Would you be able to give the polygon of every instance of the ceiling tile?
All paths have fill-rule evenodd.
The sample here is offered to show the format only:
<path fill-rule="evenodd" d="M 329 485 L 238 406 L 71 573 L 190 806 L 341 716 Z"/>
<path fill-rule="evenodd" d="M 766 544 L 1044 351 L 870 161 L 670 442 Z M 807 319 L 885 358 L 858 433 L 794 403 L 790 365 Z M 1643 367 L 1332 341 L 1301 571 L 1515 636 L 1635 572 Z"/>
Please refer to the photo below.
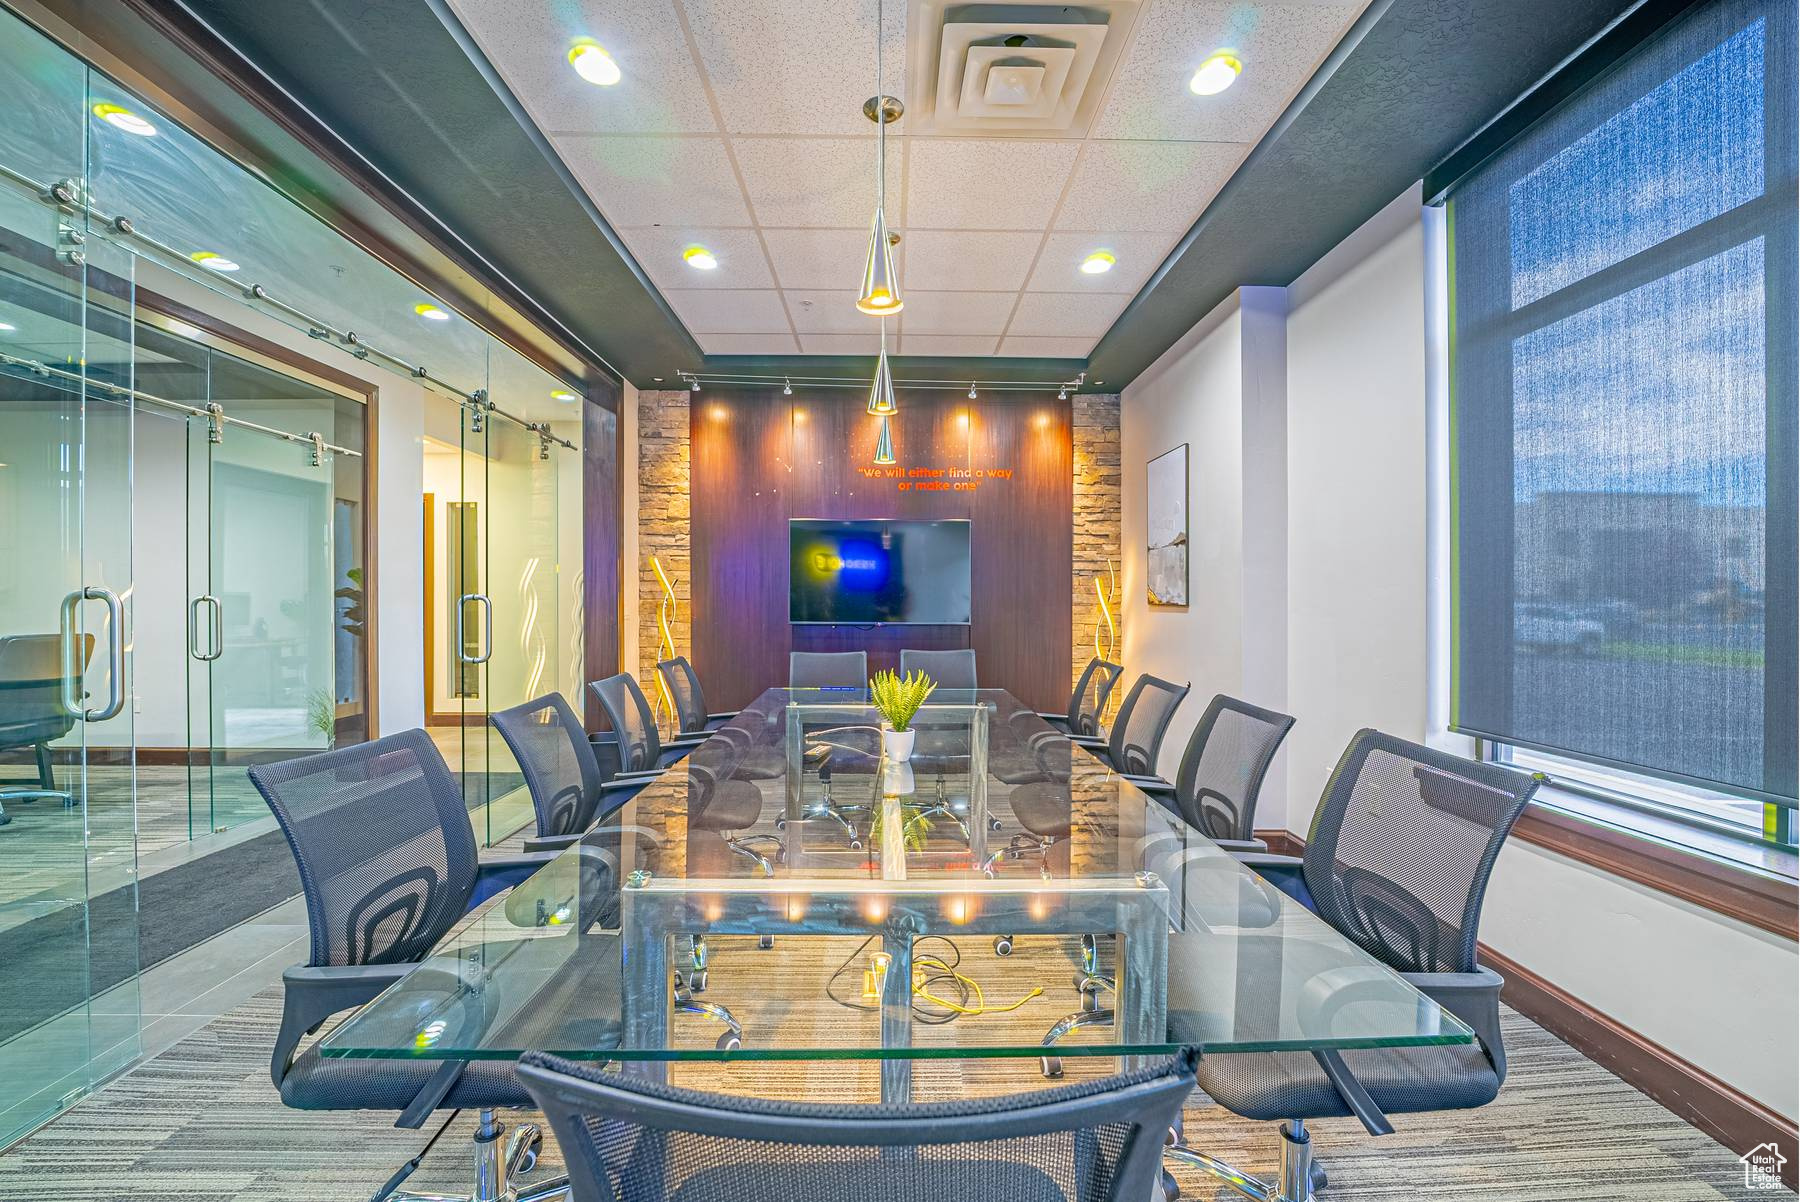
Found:
<path fill-rule="evenodd" d="M 696 339 L 704 353 L 711 355 L 757 355 L 794 354 L 799 353 L 798 343 L 792 334 L 729 334 L 712 333 L 696 335 Z"/>
<path fill-rule="evenodd" d="M 1007 337 L 1002 340 L 998 354 L 1003 357 L 1024 357 L 1086 359 L 1098 339 L 1083 338 Z"/>
<path fill-rule="evenodd" d="M 900 353 L 910 356 L 985 356 L 993 354 L 998 340 L 993 336 L 941 335 L 924 335 L 906 334 L 901 338 Z"/>
<path fill-rule="evenodd" d="M 789 291 L 785 294 L 796 331 L 803 333 L 879 333 L 881 319 L 864 314 L 855 308 L 856 293 L 852 290 L 837 291 Z M 890 321 L 889 336 L 891 340 L 897 332 L 897 326 Z"/>
<path fill-rule="evenodd" d="M 514 0 L 451 0 L 459 18 L 540 127 L 548 132 L 631 133 L 719 133 L 696 67 L 669 0 L 636 0 L 631 4 L 613 4 L 592 0 L 577 3 L 521 4 Z M 576 74 L 566 58 L 577 39 L 590 38 L 604 48 L 620 68 L 621 82 L 606 88 L 590 84 Z"/>
<path fill-rule="evenodd" d="M 737 291 L 664 289 L 663 294 L 689 331 L 697 335 L 704 333 L 789 333 L 790 327 L 778 292 L 771 290 L 745 290 Z"/>
<path fill-rule="evenodd" d="M 828 290 L 855 287 L 861 277 L 869 239 L 867 228 L 855 229 L 764 229 L 763 235 L 780 284 L 789 289 Z"/>
<path fill-rule="evenodd" d="M 1130 298 L 1121 294 L 1096 294 L 1028 293 L 1021 299 L 1008 330 L 1009 335 L 1045 337 L 1086 337 L 1096 339 L 1105 333 Z"/>
<path fill-rule="evenodd" d="M 1107 104 L 1091 135 L 1096 138 L 1254 142 L 1270 127 L 1366 4 L 1362 3 L 1242 3 L 1237 0 L 1206 0 L 1184 3 L 1154 3 L 1140 20 L 1134 41 L 1115 76 Z M 1230 49 L 1243 63 L 1242 75 L 1225 92 L 1206 97 L 1194 95 L 1187 86 L 1195 70 L 1212 52 Z"/>
<path fill-rule="evenodd" d="M 1162 262 L 1176 239 L 1169 233 L 1100 234 L 1099 233 L 1053 233 L 1046 240 L 1026 289 L 1035 292 L 1108 293 L 1135 293 Z M 1079 271 L 1081 263 L 1096 250 L 1113 254 L 1116 262 L 1110 271 L 1095 276 Z"/>
<path fill-rule="evenodd" d="M 898 249 L 903 257 L 899 267 L 902 283 L 907 290 L 947 291 L 952 290 L 1015 291 L 1021 286 L 1042 236 L 1035 232 L 920 230 L 905 233 Z"/>
<path fill-rule="evenodd" d="M 903 293 L 904 307 L 900 320 L 903 334 L 984 334 L 997 335 L 1004 329 L 1017 297 L 1015 292 L 925 292 L 910 287 Z"/>
<path fill-rule="evenodd" d="M 800 335 L 801 347 L 805 354 L 855 355 L 877 355 L 879 348 L 878 334 L 871 332 L 866 334 L 836 334 L 806 333 Z"/>
<path fill-rule="evenodd" d="M 736 138 L 731 142 L 759 225 L 812 228 L 868 228 L 875 205 L 875 140 L 868 138 Z M 889 141 L 888 194 L 891 201 L 899 197 L 900 166 L 895 140 Z M 890 220 L 899 226 L 898 214 L 890 213 Z"/>
<path fill-rule="evenodd" d="M 1055 225 L 1057 230 L 1156 231 L 1186 231 L 1232 173 L 1248 148 L 1237 144 L 1165 142 L 1089 142 Z"/>
<path fill-rule="evenodd" d="M 1076 142 L 952 138 L 941 139 L 912 138 L 908 145 L 906 228 L 1042 230 L 1049 221 L 1079 148 Z"/>
<path fill-rule="evenodd" d="M 875 94 L 877 0 L 682 0 L 702 61 L 729 130 L 735 133 L 857 133 L 874 128 L 861 113 L 862 101 Z M 905 78 L 905 5 L 897 0 L 885 6 L 882 75 L 884 91 L 900 96 Z"/>
<path fill-rule="evenodd" d="M 564 160 L 613 226 L 694 225 L 704 227 L 746 227 L 753 224 L 720 139 L 589 135 L 570 135 L 553 139 Z"/>
<path fill-rule="evenodd" d="M 618 232 L 658 289 L 714 289 L 771 288 L 776 285 L 755 230 L 743 229 L 706 229 L 684 226 L 621 228 Z M 695 244 L 713 253 L 719 265 L 714 269 L 705 271 L 688 266 L 682 255 Z"/>

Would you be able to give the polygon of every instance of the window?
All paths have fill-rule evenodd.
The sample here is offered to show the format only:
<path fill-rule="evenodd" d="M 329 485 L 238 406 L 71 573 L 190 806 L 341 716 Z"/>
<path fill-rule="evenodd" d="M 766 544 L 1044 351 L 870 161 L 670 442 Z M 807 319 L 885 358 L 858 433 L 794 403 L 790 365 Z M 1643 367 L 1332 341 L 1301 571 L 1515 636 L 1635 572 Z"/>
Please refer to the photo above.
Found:
<path fill-rule="evenodd" d="M 1711 0 L 1669 24 L 1459 182 L 1451 195 L 1453 374 L 1453 725 L 1576 787 L 1620 793 L 1701 825 L 1791 843 L 1800 734 L 1797 599 L 1795 6 L 1788 0 Z"/>

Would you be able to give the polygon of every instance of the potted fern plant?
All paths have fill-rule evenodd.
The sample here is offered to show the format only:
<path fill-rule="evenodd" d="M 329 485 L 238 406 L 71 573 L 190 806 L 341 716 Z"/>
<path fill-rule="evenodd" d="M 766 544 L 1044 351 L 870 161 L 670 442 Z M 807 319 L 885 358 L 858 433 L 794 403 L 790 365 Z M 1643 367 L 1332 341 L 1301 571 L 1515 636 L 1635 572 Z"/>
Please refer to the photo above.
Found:
<path fill-rule="evenodd" d="M 903 763 L 910 761 L 917 733 L 909 726 L 918 711 L 937 684 L 922 672 L 915 672 L 903 678 L 894 672 L 883 670 L 870 679 L 870 693 L 873 704 L 882 717 L 883 754 L 890 762 Z"/>

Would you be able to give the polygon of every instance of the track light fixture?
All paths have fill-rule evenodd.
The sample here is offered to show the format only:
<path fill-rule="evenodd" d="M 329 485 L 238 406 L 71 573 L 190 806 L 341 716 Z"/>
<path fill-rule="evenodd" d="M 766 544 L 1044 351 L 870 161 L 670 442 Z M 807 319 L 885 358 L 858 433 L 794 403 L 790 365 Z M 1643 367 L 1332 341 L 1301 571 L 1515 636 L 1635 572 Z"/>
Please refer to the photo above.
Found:
<path fill-rule="evenodd" d="M 1059 390 L 1056 399 L 1066 401 L 1068 398 L 1068 391 L 1066 386 Z"/>
<path fill-rule="evenodd" d="M 691 392 L 698 393 L 700 390 L 700 383 L 697 377 L 695 377 L 690 379 L 690 388 Z"/>
<path fill-rule="evenodd" d="M 791 381 L 784 379 L 783 396 L 791 396 L 793 392 L 791 385 Z"/>
<path fill-rule="evenodd" d="M 968 398 L 972 400 L 978 398 L 978 394 L 975 382 L 971 382 L 969 390 L 967 394 Z"/>

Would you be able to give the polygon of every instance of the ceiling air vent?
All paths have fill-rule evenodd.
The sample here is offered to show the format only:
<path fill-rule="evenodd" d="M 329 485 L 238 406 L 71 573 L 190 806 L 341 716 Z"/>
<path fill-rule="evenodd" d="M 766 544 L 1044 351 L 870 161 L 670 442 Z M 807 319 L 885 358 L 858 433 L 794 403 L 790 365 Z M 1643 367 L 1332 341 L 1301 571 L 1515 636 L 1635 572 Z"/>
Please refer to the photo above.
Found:
<path fill-rule="evenodd" d="M 1130 35 L 1140 0 L 1111 0 L 1085 5 L 1046 5 L 1038 3 L 953 3 L 946 0 L 914 0 L 909 17 L 907 132 L 979 136 L 1080 137 L 1086 133 Z"/>

